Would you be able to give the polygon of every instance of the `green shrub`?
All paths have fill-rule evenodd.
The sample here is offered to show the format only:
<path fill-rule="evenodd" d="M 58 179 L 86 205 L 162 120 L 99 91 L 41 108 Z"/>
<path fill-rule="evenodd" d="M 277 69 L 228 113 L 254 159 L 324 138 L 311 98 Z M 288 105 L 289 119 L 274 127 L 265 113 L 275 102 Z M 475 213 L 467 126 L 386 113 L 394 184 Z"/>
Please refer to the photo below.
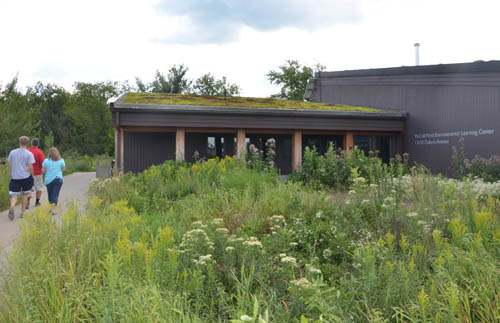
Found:
<path fill-rule="evenodd" d="M 500 155 L 493 155 L 488 158 L 483 158 L 477 155 L 471 160 L 465 160 L 465 165 L 468 171 L 472 176 L 481 178 L 488 182 L 493 182 L 500 181 Z"/>
<path fill-rule="evenodd" d="M 183 322 L 308 322 L 365 321 L 496 321 L 500 312 L 500 203 L 498 199 L 475 191 L 473 181 L 451 181 L 443 177 L 430 175 L 425 169 L 413 169 L 410 175 L 394 177 L 371 161 L 365 161 L 370 167 L 353 167 L 347 176 L 351 190 L 341 196 L 297 182 L 281 182 L 275 172 L 256 170 L 237 160 L 227 158 L 189 165 L 168 162 L 136 175 L 130 174 L 92 183 L 92 199 L 85 215 L 72 210 L 64 214 L 60 227 L 51 220 L 46 209 L 36 209 L 36 216 L 23 219 L 20 236 L 9 262 L 10 273 L 2 292 L 8 321 Z"/>
<path fill-rule="evenodd" d="M 76 172 L 92 172 L 96 170 L 95 162 L 96 158 L 94 157 L 90 157 L 86 155 L 81 155 L 73 153 L 61 156 L 65 159 L 66 169 L 64 173 L 66 175 Z"/>
<path fill-rule="evenodd" d="M 293 179 L 298 180 L 317 188 L 325 188 L 346 189 L 352 184 L 351 171 L 355 169 L 372 184 L 382 180 L 387 177 L 397 176 L 401 176 L 409 172 L 406 153 L 404 161 L 399 160 L 390 164 L 383 164 L 380 158 L 365 156 L 364 152 L 355 147 L 353 150 L 348 152 L 336 149 L 331 144 L 326 154 L 322 155 L 318 154 L 315 147 L 312 149 L 306 147 L 304 153 L 304 159 L 301 167 L 299 171 L 291 176 Z"/>

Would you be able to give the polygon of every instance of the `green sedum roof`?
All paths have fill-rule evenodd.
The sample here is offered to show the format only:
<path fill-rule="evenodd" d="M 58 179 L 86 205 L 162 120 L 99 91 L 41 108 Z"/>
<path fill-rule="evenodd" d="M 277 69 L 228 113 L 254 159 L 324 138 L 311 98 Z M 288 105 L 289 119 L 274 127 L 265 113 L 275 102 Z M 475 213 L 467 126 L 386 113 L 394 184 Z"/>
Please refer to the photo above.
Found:
<path fill-rule="evenodd" d="M 390 111 L 364 107 L 357 107 L 345 105 L 333 105 L 321 103 L 289 100 L 284 100 L 269 98 L 228 97 L 225 99 L 222 97 L 170 94 L 160 93 L 128 93 L 123 102 L 123 103 L 136 104 L 178 105 L 222 107 L 261 108 L 284 109 L 319 110 L 346 111 L 375 112 L 392 112 Z"/>

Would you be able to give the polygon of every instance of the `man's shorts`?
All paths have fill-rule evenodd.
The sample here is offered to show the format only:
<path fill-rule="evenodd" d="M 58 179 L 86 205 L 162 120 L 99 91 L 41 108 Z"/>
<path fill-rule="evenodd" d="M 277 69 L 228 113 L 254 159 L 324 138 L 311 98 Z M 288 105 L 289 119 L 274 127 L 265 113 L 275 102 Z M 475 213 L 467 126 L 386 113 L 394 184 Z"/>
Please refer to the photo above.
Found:
<path fill-rule="evenodd" d="M 36 192 L 40 192 L 43 191 L 44 184 L 43 183 L 43 175 L 35 175 L 34 178 L 34 188 Z"/>
<path fill-rule="evenodd" d="M 9 195 L 12 196 L 18 196 L 21 194 L 21 190 L 25 196 L 26 195 L 30 194 L 33 187 L 34 183 L 33 177 L 29 177 L 24 179 L 11 179 L 10 183 L 9 184 Z"/>

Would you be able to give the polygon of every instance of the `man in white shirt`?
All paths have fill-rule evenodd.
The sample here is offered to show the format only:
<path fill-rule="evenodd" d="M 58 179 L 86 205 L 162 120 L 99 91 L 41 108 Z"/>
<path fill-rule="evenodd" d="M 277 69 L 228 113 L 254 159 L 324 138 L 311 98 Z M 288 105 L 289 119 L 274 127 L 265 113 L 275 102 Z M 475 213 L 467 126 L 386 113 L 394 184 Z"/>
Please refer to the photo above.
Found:
<path fill-rule="evenodd" d="M 10 220 L 14 220 L 14 208 L 17 202 L 18 197 L 23 193 L 20 218 L 23 217 L 26 207 L 28 199 L 31 195 L 31 192 L 34 184 L 33 175 L 33 164 L 35 161 L 33 154 L 26 149 L 29 143 L 29 138 L 25 136 L 19 137 L 19 144 L 20 148 L 15 149 L 11 151 L 8 157 L 9 171 L 11 178 L 9 185 L 10 205 L 8 216 Z"/>

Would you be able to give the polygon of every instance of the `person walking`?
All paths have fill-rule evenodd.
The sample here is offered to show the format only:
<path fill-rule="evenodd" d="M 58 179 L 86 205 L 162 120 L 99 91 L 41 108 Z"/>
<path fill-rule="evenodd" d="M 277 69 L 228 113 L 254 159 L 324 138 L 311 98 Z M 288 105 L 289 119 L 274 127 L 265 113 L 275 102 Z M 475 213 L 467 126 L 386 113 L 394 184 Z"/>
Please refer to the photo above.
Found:
<path fill-rule="evenodd" d="M 56 208 L 58 201 L 60 190 L 63 184 L 63 172 L 65 169 L 65 163 L 61 156 L 59 152 L 56 147 L 50 147 L 47 158 L 42 165 L 42 171 L 45 175 L 45 184 L 47 188 L 48 198 L 51 208 L 50 212 L 54 215 L 56 214 Z"/>
<path fill-rule="evenodd" d="M 36 207 L 40 205 L 40 200 L 42 195 L 44 184 L 43 185 L 42 164 L 45 159 L 43 151 L 38 148 L 39 144 L 39 140 L 36 138 L 31 139 L 31 145 L 32 147 L 28 149 L 33 155 L 35 159 L 35 163 L 33 164 L 34 182 L 34 186 L 36 199 L 35 206 Z M 28 200 L 26 208 L 28 209 L 30 202 L 30 197 Z"/>
<path fill-rule="evenodd" d="M 33 164 L 35 163 L 35 159 L 32 153 L 26 149 L 29 142 L 29 138 L 25 136 L 19 137 L 19 148 L 12 150 L 9 155 L 8 158 L 9 171 L 11 178 L 9 185 L 10 207 L 8 214 L 8 219 L 13 220 L 15 216 L 14 212 L 14 208 L 17 202 L 18 197 L 23 194 L 21 206 L 21 212 L 20 217 L 23 218 L 29 196 L 30 197 L 34 182 L 33 177 Z"/>

